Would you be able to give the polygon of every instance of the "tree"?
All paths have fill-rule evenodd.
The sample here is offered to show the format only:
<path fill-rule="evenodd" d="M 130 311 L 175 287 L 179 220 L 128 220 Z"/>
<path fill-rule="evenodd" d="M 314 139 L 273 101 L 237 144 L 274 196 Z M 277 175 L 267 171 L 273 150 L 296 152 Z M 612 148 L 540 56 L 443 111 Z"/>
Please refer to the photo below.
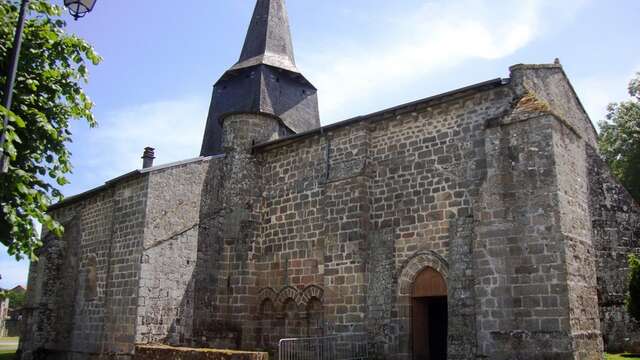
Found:
<path fill-rule="evenodd" d="M 640 202 L 640 73 L 637 73 L 635 78 L 629 83 L 629 93 L 633 99 L 619 103 L 613 103 L 608 106 L 607 120 L 600 123 L 601 131 L 599 141 L 599 145 L 602 156 L 609 165 L 614 175 L 636 200 Z"/>
<path fill-rule="evenodd" d="M 626 299 L 626 304 L 629 315 L 637 321 L 640 322 L 640 258 L 639 258 L 632 254 L 630 255 L 628 260 L 629 264 L 629 292 Z"/>
<path fill-rule="evenodd" d="M 24 306 L 26 298 L 26 292 L 15 291 L 7 290 L 0 294 L 0 300 L 9 299 L 9 307 L 12 309 L 18 309 Z"/>
<path fill-rule="evenodd" d="M 0 106 L 0 116 L 9 115 L 9 123 L 4 151 L 9 154 L 11 162 L 8 173 L 0 176 L 0 242 L 8 247 L 8 253 L 19 259 L 25 255 L 33 259 L 41 243 L 34 224 L 37 220 L 47 230 L 58 236 L 62 235 L 63 227 L 47 214 L 48 205 L 63 198 L 58 187 L 67 184 L 66 176 L 71 170 L 70 153 L 66 146 L 71 142 L 70 121 L 74 119 L 85 120 L 92 127 L 96 125 L 92 112 L 93 104 L 80 86 L 88 81 L 87 64 L 97 65 L 101 60 L 90 44 L 76 36 L 65 33 L 66 22 L 61 18 L 63 9 L 44 0 L 31 0 L 30 14 L 25 26 L 24 37 L 17 75 L 11 112 Z M 0 1 L 0 84 L 5 84 L 9 57 L 18 15 L 18 0 L 13 0 Z"/>

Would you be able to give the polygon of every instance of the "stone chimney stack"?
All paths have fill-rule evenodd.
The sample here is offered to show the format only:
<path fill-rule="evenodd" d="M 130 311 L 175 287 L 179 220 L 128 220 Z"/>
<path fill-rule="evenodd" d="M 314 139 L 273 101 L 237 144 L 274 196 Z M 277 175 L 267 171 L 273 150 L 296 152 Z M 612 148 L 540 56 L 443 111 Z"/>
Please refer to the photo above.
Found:
<path fill-rule="evenodd" d="M 155 149 L 151 147 L 146 147 L 144 150 L 143 157 L 142 155 L 143 163 L 143 169 L 153 167 L 153 163 L 155 158 Z"/>

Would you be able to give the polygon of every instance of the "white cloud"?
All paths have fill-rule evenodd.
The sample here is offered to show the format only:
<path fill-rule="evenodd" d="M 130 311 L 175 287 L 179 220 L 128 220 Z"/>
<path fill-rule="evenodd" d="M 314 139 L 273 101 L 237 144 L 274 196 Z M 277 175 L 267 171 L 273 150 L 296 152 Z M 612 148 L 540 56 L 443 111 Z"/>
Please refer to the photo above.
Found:
<path fill-rule="evenodd" d="M 598 74 L 593 76 L 582 78 L 578 78 L 575 82 L 575 88 L 593 123 L 597 126 L 598 122 L 605 119 L 607 111 L 607 105 L 613 102 L 618 102 L 628 100 L 629 96 L 627 88 L 629 82 L 640 69 L 640 64 L 631 70 L 612 74 Z"/>
<path fill-rule="evenodd" d="M 199 155 L 203 132 L 208 110 L 209 99 L 202 97 L 186 97 L 178 100 L 154 102 L 117 110 L 100 116 L 100 127 L 89 130 L 76 123 L 79 128 L 74 128 L 73 161 L 76 171 L 70 176 L 71 184 L 64 187 L 64 194 L 74 195 L 103 184 L 105 181 L 142 167 L 141 155 L 145 146 L 156 147 L 156 165 L 195 157 Z M 0 288 L 11 288 L 17 285 L 26 285 L 28 274 L 29 262 L 25 260 L 18 262 L 7 254 L 7 249 L 0 244 Z"/>
<path fill-rule="evenodd" d="M 100 125 L 97 129 L 85 130 L 82 137 L 76 137 L 74 148 L 82 150 L 75 151 L 73 160 L 79 171 L 71 177 L 72 186 L 67 187 L 65 193 L 71 194 L 86 190 L 88 186 L 96 186 L 109 179 L 141 167 L 142 163 L 141 157 L 144 147 L 149 146 L 156 148 L 156 165 L 191 158 L 198 157 L 208 109 L 208 99 L 204 97 L 186 97 L 178 100 L 154 102 L 117 110 L 100 117 Z"/>
<path fill-rule="evenodd" d="M 367 18 L 366 41 L 361 38 L 343 37 L 312 51 L 312 56 L 305 58 L 304 70 L 321 91 L 320 100 L 322 118 L 332 121 L 339 120 L 353 109 L 352 101 L 370 98 L 382 89 L 389 91 L 400 89 L 416 79 L 427 77 L 471 59 L 498 59 L 509 55 L 522 48 L 546 30 L 559 18 L 565 20 L 573 15 L 588 0 L 567 0 L 560 2 L 548 0 L 460 0 L 456 1 L 426 1 L 417 9 L 399 6 L 401 12 Z M 156 147 L 157 163 L 165 163 L 193 157 L 198 155 L 210 98 L 202 96 L 191 96 L 178 99 L 154 102 L 117 110 L 100 117 L 100 128 L 83 132 L 87 136 L 76 137 L 74 163 L 79 171 L 71 177 L 72 185 L 65 188 L 65 193 L 73 194 L 101 184 L 106 180 L 140 167 L 142 150 L 146 146 Z"/>
<path fill-rule="evenodd" d="M 333 121 L 346 113 L 341 109 L 355 99 L 364 98 L 379 91 L 383 88 L 400 87 L 414 79 L 424 77 L 454 66 L 471 59 L 498 59 L 509 55 L 522 48 L 551 27 L 551 23 L 558 19 L 565 21 L 576 13 L 584 4 L 584 0 L 569 0 L 560 2 L 544 0 L 500 1 L 492 0 L 435 1 L 426 1 L 422 7 L 416 10 L 407 8 L 407 13 L 390 15 L 387 21 L 378 21 L 365 30 L 372 41 L 368 41 L 366 47 L 355 44 L 342 44 L 321 49 L 305 62 L 309 65 L 305 69 L 318 88 L 322 89 L 320 105 L 323 118 Z M 346 79 L 344 83 L 335 79 Z"/>

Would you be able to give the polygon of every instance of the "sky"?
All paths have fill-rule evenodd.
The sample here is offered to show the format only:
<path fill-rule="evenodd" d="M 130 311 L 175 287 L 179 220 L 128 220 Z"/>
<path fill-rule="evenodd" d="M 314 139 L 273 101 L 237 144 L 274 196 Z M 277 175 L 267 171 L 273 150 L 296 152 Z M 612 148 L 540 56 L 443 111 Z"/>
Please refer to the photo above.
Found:
<path fill-rule="evenodd" d="M 510 65 L 521 63 L 551 63 L 558 57 L 594 123 L 603 120 L 608 103 L 627 99 L 627 83 L 640 68 L 640 47 L 637 42 L 637 19 L 640 12 L 640 1 L 634 0 L 397 0 L 286 0 L 298 67 L 318 89 L 321 120 L 324 125 L 498 77 L 508 78 Z M 80 120 L 73 124 L 72 161 L 75 169 L 63 191 L 67 196 L 86 191 L 122 174 L 141 167 L 140 157 L 145 146 L 156 147 L 156 164 L 198 157 L 213 84 L 239 57 L 255 0 L 98 0 L 93 12 L 78 21 L 69 18 L 68 30 L 88 40 L 104 59 L 103 63 L 90 69 L 92 79 L 84 88 L 96 104 L 95 113 L 100 126 L 91 130 Z M 28 262 L 15 262 L 0 246 L 0 289 L 26 284 Z"/>

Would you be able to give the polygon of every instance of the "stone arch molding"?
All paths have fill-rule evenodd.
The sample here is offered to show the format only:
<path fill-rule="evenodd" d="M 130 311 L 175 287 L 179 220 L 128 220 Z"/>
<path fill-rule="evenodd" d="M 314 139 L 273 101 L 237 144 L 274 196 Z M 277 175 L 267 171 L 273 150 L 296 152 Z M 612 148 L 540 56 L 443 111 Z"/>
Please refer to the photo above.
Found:
<path fill-rule="evenodd" d="M 287 286 L 282 289 L 278 294 L 276 300 L 276 304 L 283 306 L 287 301 L 292 300 L 295 302 L 296 299 L 298 294 L 298 291 L 294 288 L 290 286 Z"/>
<path fill-rule="evenodd" d="M 259 290 L 258 295 L 258 300 L 260 304 L 267 300 L 272 301 L 275 306 L 280 309 L 287 301 L 292 300 L 299 308 L 305 308 L 311 299 L 315 298 L 324 303 L 324 290 L 320 287 L 316 285 L 310 285 L 301 290 L 289 286 L 284 287 L 278 292 L 269 287 Z"/>
<path fill-rule="evenodd" d="M 296 303 L 300 306 L 306 307 L 310 301 L 314 298 L 318 299 L 321 302 L 323 302 L 323 293 L 324 293 L 323 289 L 318 286 L 314 285 L 310 285 L 303 289 L 298 295 L 296 299 Z"/>
<path fill-rule="evenodd" d="M 260 304 L 264 302 L 266 300 L 270 300 L 275 304 L 276 299 L 277 297 L 277 293 L 271 288 L 264 288 L 259 291 L 258 296 L 259 302 Z"/>
<path fill-rule="evenodd" d="M 411 257 L 405 261 L 398 275 L 398 296 L 410 296 L 414 281 L 419 273 L 429 266 L 440 273 L 446 281 L 448 277 L 448 263 L 442 256 L 432 251 L 421 251 L 416 253 Z"/>

